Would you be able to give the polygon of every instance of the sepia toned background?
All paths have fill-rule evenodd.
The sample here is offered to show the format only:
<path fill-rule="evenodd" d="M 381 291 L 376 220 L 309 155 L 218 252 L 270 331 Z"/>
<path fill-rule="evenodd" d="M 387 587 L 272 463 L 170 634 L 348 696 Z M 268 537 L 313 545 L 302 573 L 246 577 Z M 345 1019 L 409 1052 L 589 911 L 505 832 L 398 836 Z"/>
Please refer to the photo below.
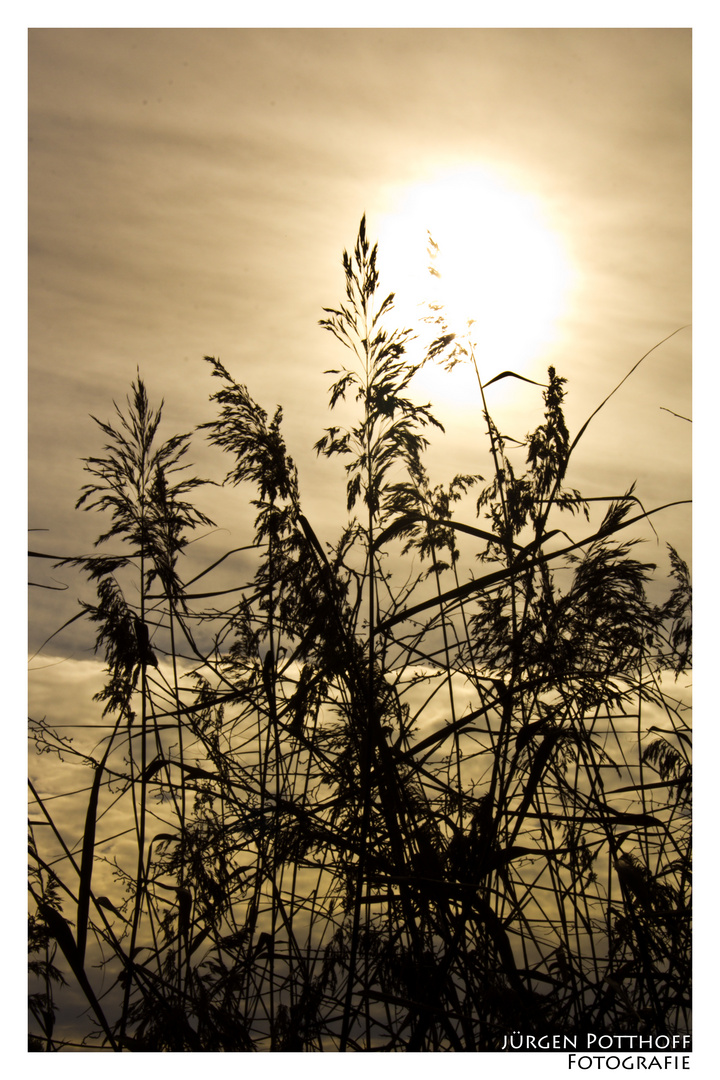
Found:
<path fill-rule="evenodd" d="M 328 423 L 326 369 L 345 362 L 338 345 L 316 325 L 323 309 L 342 300 L 341 250 L 352 245 L 364 212 L 370 236 L 379 238 L 380 273 L 404 323 L 413 319 L 424 290 L 426 228 L 456 260 L 455 276 L 478 282 L 470 297 L 484 379 L 508 367 L 541 382 L 550 363 L 568 379 L 567 417 L 572 436 L 642 356 L 663 339 L 592 423 L 577 452 L 570 482 L 588 495 L 620 495 L 634 483 L 646 509 L 690 497 L 691 32 L 677 29 L 327 30 L 35 29 L 29 35 L 29 515 L 30 548 L 59 555 L 87 554 L 102 524 L 73 508 L 83 481 L 82 458 L 100 451 L 103 439 L 90 414 L 108 420 L 140 371 L 154 404 L 165 398 L 166 436 L 211 418 L 213 386 L 203 356 L 215 355 L 269 412 L 282 405 L 287 443 L 299 467 L 303 508 L 323 540 L 335 540 L 343 522 L 343 477 L 312 449 Z M 70 570 L 33 564 L 30 604 L 30 706 L 49 719 L 91 723 L 96 709 L 89 700 L 102 670 L 89 626 L 77 622 L 40 647 L 75 612 L 80 585 Z M 448 431 L 433 453 L 438 482 L 482 467 L 472 459 L 482 431 L 477 404 L 459 371 L 420 383 Z M 221 527 L 187 557 L 203 565 L 249 537 L 253 523 L 242 499 L 209 487 L 199 500 Z M 526 384 L 498 385 L 493 402 L 500 424 L 520 438 L 540 420 L 540 391 Z M 684 505 L 657 517 L 658 538 L 647 531 L 641 557 L 667 569 L 666 539 L 690 561 L 690 512 Z M 197 474 L 220 480 L 228 464 L 197 437 L 192 457 Z M 42 761 L 47 791 L 56 778 Z"/>
<path fill-rule="evenodd" d="M 89 417 L 110 418 L 113 399 L 121 404 L 138 369 L 155 404 L 165 398 L 166 435 L 212 416 L 206 355 L 215 355 L 269 412 L 282 404 L 288 445 L 299 466 L 304 504 L 323 533 L 335 530 L 342 479 L 311 451 L 328 420 L 326 368 L 345 362 L 333 340 L 316 326 L 323 308 L 342 299 L 341 251 L 354 243 L 361 214 L 366 213 L 369 235 L 378 238 L 382 287 L 396 292 L 404 323 L 415 316 L 425 265 L 425 228 L 460 255 L 459 277 L 479 274 L 467 308 L 483 335 L 479 352 L 484 379 L 509 367 L 542 382 L 549 363 L 568 379 L 567 417 L 573 433 L 647 350 L 690 321 L 690 31 L 670 29 L 370 30 L 37 29 L 29 32 L 30 206 L 29 524 L 32 546 L 61 555 L 86 553 L 99 524 L 72 509 L 83 480 L 81 458 L 101 449 L 101 434 Z M 684 329 L 653 353 L 596 419 L 578 451 L 573 478 L 587 494 L 620 494 L 636 481 L 646 507 L 688 497 L 690 425 L 672 414 L 690 417 L 690 329 Z M 437 451 L 439 478 L 474 470 L 478 404 L 455 375 L 424 389 L 449 432 Z M 498 387 L 492 403 L 519 439 L 539 417 L 540 393 L 516 382 L 512 391 Z M 504 341 L 535 316 L 549 272 L 559 277 L 553 320 L 515 354 L 503 356 Z M 66 594 L 42 589 L 32 593 L 32 646 L 37 647 L 64 619 Z M 199 474 L 220 478 L 226 465 L 197 439 L 194 458 Z M 666 517 L 668 537 L 688 558 L 688 513 Z M 539 223 L 553 250 L 537 252 L 517 218 L 525 213 Z M 229 502 L 207 492 L 207 508 L 233 531 Z M 84 648 L 77 626 L 66 639 L 65 648 Z"/>

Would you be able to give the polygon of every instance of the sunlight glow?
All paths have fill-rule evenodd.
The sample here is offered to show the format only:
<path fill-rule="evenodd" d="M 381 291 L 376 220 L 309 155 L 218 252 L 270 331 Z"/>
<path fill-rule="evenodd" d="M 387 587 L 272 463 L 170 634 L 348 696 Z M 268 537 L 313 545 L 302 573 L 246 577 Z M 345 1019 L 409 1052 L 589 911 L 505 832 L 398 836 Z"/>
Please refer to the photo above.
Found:
<path fill-rule="evenodd" d="M 484 380 L 508 368 L 521 373 L 558 338 L 557 323 L 566 310 L 574 277 L 572 265 L 559 236 L 545 219 L 541 202 L 530 194 L 511 187 L 500 176 L 480 167 L 466 167 L 441 173 L 437 177 L 402 191 L 392 208 L 379 222 L 379 266 L 383 287 L 396 293 L 395 312 L 402 324 L 416 328 L 428 302 L 443 305 L 450 328 L 459 335 L 469 333 Z M 448 376 L 443 372 L 423 372 L 419 378 L 438 396 L 460 403 L 469 392 L 476 399 L 477 388 L 474 375 L 466 364 Z M 432 264 L 428 253 L 428 232 L 439 247 Z M 431 264 L 440 276 L 430 273 Z"/>

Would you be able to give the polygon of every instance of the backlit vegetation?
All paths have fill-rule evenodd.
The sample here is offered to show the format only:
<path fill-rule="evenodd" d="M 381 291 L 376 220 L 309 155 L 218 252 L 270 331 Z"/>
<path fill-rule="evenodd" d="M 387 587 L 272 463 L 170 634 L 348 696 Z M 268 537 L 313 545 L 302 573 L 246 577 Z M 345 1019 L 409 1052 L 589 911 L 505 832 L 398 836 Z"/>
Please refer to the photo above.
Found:
<path fill-rule="evenodd" d="M 77 505 L 103 520 L 95 554 L 70 560 L 95 585 L 97 599 L 81 606 L 107 668 L 96 719 L 106 725 L 92 754 L 81 754 L 47 719 L 30 722 L 36 748 L 88 766 L 84 798 L 82 841 L 77 845 L 58 825 L 58 802 L 31 786 L 30 854 L 31 1048 L 62 1050 L 54 1008 L 71 989 L 84 1005 L 75 1027 L 89 1048 L 119 1051 L 481 1051 L 498 1049 L 509 1033 L 684 1032 L 690 1027 L 690 738 L 686 686 L 690 660 L 688 571 L 680 555 L 671 549 L 672 579 L 660 604 L 647 597 L 654 567 L 640 560 L 632 531 L 663 515 L 643 507 L 633 490 L 590 502 L 570 485 L 572 453 L 588 424 L 573 438 L 563 419 L 565 380 L 552 368 L 538 394 L 539 423 L 519 444 L 492 421 L 492 387 L 513 372 L 478 383 L 486 454 L 472 453 L 483 471 L 435 484 L 424 464 L 428 439 L 442 434 L 430 407 L 414 401 L 411 381 L 420 363 L 476 363 L 471 348 L 435 315 L 436 340 L 421 357 L 409 332 L 392 328 L 392 296 L 379 296 L 377 258 L 362 221 L 354 252 L 344 254 L 345 296 L 322 319 L 346 364 L 331 373 L 330 408 L 355 409 L 354 421 L 322 432 L 316 448 L 347 474 L 347 507 L 338 507 L 339 536 L 329 543 L 303 514 L 297 470 L 284 445 L 280 410 L 270 417 L 217 359 L 208 358 L 218 416 L 200 432 L 228 454 L 226 485 L 252 494 L 246 547 L 184 581 L 182 551 L 213 524 L 192 502 L 201 480 L 189 477 L 189 436 L 165 437 L 140 376 L 112 422 L 98 422 L 106 445 L 86 462 L 87 481 Z M 123 814 L 123 860 L 107 856 L 109 812 Z M 254 573 L 219 592 L 212 582 L 253 556 Z"/>

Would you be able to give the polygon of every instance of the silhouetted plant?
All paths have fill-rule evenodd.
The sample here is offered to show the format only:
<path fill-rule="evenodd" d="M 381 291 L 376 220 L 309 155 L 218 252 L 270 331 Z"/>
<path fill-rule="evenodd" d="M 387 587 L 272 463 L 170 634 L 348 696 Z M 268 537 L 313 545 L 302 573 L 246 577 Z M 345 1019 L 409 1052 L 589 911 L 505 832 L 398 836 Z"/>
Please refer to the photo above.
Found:
<path fill-rule="evenodd" d="M 510 1033 L 690 1029 L 690 742 L 685 705 L 673 682 L 690 664 L 689 576 L 681 557 L 670 549 L 675 585 L 663 605 L 652 605 L 646 591 L 655 567 L 634 558 L 635 542 L 618 536 L 650 518 L 631 491 L 608 498 L 604 516 L 592 525 L 593 503 L 567 484 L 573 451 L 591 419 L 572 440 L 563 415 L 565 380 L 549 368 L 541 424 L 519 444 L 498 430 L 487 401 L 492 386 L 512 371 L 482 381 L 470 341 L 455 336 L 435 309 L 436 338 L 420 358 L 411 332 L 392 328 L 393 294 L 380 298 L 376 247 L 369 243 L 363 217 L 353 254 L 344 253 L 345 301 L 320 320 L 354 358 L 332 372 L 330 407 L 352 398 L 359 416 L 349 428 L 328 427 L 315 448 L 345 465 L 349 518 L 335 543 L 318 537 L 302 509 L 298 473 L 284 443 L 280 408 L 271 418 L 218 360 L 209 357 L 219 417 L 200 428 L 233 461 L 224 483 L 253 490 L 252 577 L 193 594 L 192 584 L 234 564 L 237 549 L 185 582 L 180 559 L 192 531 L 212 523 L 189 499 L 202 481 L 184 476 L 187 435 L 157 443 L 162 410 L 152 411 L 140 376 L 115 426 L 98 422 L 108 441 L 103 455 L 85 461 L 90 477 L 77 504 L 111 516 L 97 543 L 115 550 L 71 560 L 97 585 L 98 602 L 83 605 L 105 657 L 104 713 L 111 730 L 93 754 L 81 755 L 43 721 L 32 726 L 39 749 L 84 757 L 92 774 L 79 863 L 36 788 L 33 803 L 55 838 L 52 856 L 31 845 L 33 971 L 42 986 L 31 1000 L 35 1048 L 57 1049 L 52 999 L 57 945 L 85 997 L 104 1048 L 141 1051 L 492 1050 Z M 423 461 L 430 429 L 442 430 L 430 407 L 414 402 L 411 381 L 423 363 L 472 364 L 488 441 L 486 479 L 472 473 L 434 484 Z M 136 849 L 135 865 L 113 864 L 116 896 L 96 896 L 100 821 L 121 806 Z M 96 970 L 104 972 L 106 992 L 98 996 Z"/>

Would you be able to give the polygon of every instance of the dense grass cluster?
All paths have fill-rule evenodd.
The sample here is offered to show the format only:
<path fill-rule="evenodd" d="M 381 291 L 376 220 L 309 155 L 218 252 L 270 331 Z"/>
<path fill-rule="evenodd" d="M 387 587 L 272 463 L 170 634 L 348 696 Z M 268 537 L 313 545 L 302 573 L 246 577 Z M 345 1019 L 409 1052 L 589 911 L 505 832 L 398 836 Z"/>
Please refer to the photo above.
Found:
<path fill-rule="evenodd" d="M 654 568 L 636 558 L 631 529 L 650 518 L 632 490 L 592 505 L 567 484 L 572 453 L 588 424 L 572 439 L 562 415 L 566 381 L 549 368 L 541 421 L 521 445 L 507 439 L 493 421 L 486 392 L 497 379 L 478 381 L 488 476 L 460 474 L 444 486 L 432 483 L 423 461 L 430 431 L 441 428 L 430 408 L 414 402 L 410 384 L 421 363 L 475 363 L 471 347 L 439 320 L 433 345 L 414 361 L 409 332 L 389 329 L 394 299 L 378 297 L 377 249 L 369 244 L 363 219 L 354 252 L 344 254 L 345 298 L 320 321 L 349 352 L 348 366 L 334 370 L 330 406 L 355 404 L 353 426 L 327 428 L 315 449 L 346 468 L 348 520 L 335 543 L 318 536 L 302 510 L 297 470 L 285 447 L 279 408 L 271 419 L 216 359 L 209 358 L 218 416 L 203 433 L 229 456 L 228 485 L 252 486 L 254 576 L 217 595 L 211 586 L 218 564 L 183 582 L 181 554 L 194 534 L 212 524 L 191 501 L 201 480 L 187 478 L 188 435 L 161 440 L 161 409 L 153 410 L 140 376 L 113 423 L 98 422 L 107 444 L 86 462 L 88 479 L 77 505 L 105 516 L 96 554 L 72 560 L 95 585 L 98 598 L 79 613 L 93 623 L 108 675 L 97 702 L 107 731 L 89 756 L 82 843 L 64 837 L 53 803 L 31 786 L 31 1049 L 57 1050 L 54 995 L 64 980 L 82 995 L 85 1045 L 115 1051 L 482 1051 L 498 1049 L 509 1033 L 686 1032 L 690 1024 L 690 716 L 680 680 L 690 666 L 689 580 L 683 559 L 671 550 L 673 576 L 665 603 L 651 604 L 646 588 Z M 133 843 L 132 862 L 108 859 L 105 814 L 124 812 L 123 852 Z M 50 723 L 36 719 L 31 728 L 39 750 L 80 756 Z M 97 895 L 100 871 L 112 871 L 113 894 Z"/>

